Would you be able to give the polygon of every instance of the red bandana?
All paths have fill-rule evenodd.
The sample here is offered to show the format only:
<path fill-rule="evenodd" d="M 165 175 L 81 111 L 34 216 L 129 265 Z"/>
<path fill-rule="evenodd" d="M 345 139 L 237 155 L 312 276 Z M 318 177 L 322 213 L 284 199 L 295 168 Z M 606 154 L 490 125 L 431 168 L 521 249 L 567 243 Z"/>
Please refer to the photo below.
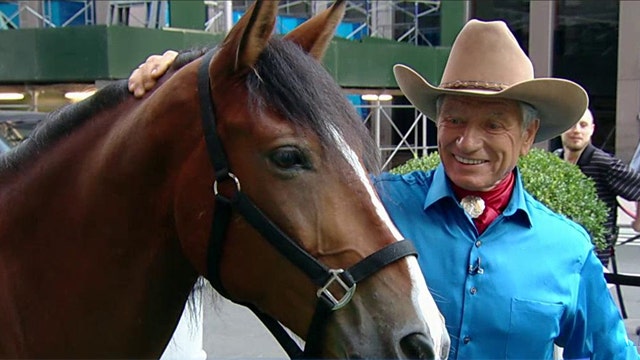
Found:
<path fill-rule="evenodd" d="M 479 234 L 482 234 L 489 225 L 506 207 L 510 198 L 512 191 L 515 178 L 514 173 L 510 171 L 510 174 L 506 177 L 493 189 L 486 192 L 465 190 L 452 183 L 453 190 L 459 201 L 467 196 L 476 196 L 482 198 L 485 204 L 485 211 L 477 217 L 473 219 Z"/>

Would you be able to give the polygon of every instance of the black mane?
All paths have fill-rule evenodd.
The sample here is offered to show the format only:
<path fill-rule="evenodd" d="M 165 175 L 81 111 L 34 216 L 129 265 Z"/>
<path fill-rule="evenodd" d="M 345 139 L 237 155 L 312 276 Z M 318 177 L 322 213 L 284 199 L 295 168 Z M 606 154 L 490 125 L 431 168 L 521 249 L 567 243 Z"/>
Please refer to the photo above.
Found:
<path fill-rule="evenodd" d="M 102 111 L 116 106 L 126 99 L 132 96 L 128 89 L 127 80 L 121 80 L 108 85 L 89 98 L 78 103 L 66 105 L 48 114 L 22 143 L 11 151 L 0 157 L 0 171 L 7 169 L 17 169 L 20 165 L 35 154 L 45 151 L 50 146 L 62 138 L 69 136 L 73 131 Z M 202 55 L 206 49 L 195 49 L 180 54 L 169 69 L 174 71 Z"/>
<path fill-rule="evenodd" d="M 90 119 L 97 113 L 105 109 L 113 107 L 121 102 L 130 95 L 126 80 L 121 80 L 105 87 L 89 98 L 78 103 L 67 105 L 49 113 L 44 120 L 42 120 L 25 140 L 13 150 L 0 157 L 0 171 L 11 168 L 18 168 L 20 164 L 35 154 L 45 151 L 50 145 L 67 136 L 80 126 Z"/>

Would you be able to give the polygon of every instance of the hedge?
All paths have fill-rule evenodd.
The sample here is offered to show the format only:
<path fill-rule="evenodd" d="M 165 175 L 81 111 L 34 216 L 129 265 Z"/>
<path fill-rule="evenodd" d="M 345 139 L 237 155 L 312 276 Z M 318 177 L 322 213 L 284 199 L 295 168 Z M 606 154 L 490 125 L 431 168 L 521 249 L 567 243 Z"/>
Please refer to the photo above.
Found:
<path fill-rule="evenodd" d="M 605 237 L 606 229 L 604 225 L 607 217 L 607 205 L 598 198 L 593 180 L 584 175 L 576 165 L 568 163 L 552 153 L 538 148 L 533 148 L 528 155 L 521 157 L 518 164 L 525 189 L 534 197 L 552 210 L 569 218 L 583 226 L 590 235 L 597 248 L 602 249 L 607 246 Z M 436 151 L 424 157 L 411 159 L 403 164 L 393 168 L 390 172 L 398 174 L 402 174 L 417 170 L 432 170 L 440 163 L 439 155 Z"/>

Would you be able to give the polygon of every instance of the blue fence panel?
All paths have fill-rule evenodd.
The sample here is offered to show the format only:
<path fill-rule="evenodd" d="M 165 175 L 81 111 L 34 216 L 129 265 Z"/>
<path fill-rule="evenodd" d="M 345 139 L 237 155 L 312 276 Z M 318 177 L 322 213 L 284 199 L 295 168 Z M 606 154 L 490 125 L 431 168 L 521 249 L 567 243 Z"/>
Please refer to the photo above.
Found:
<path fill-rule="evenodd" d="M 278 16 L 276 24 L 276 33 L 281 34 L 285 34 L 296 28 L 299 25 L 303 23 L 306 19 L 302 18 L 298 18 L 289 16 Z"/>
<path fill-rule="evenodd" d="M 51 22 L 57 26 L 61 26 L 77 13 L 83 9 L 86 5 L 83 1 L 50 0 L 50 4 L 45 7 L 45 11 L 50 12 L 49 14 Z M 85 25 L 85 16 L 82 14 L 76 17 L 68 24 L 65 26 L 70 26 Z"/>
<path fill-rule="evenodd" d="M 366 119 L 366 118 L 369 114 L 370 110 L 369 108 L 363 107 L 364 102 L 359 94 L 347 94 L 346 96 L 349 101 L 353 104 L 356 109 L 357 113 L 361 116 L 362 119 Z"/>
<path fill-rule="evenodd" d="M 308 19 L 281 15 L 277 17 L 276 28 L 276 34 L 285 34 L 292 30 Z M 363 24 L 359 23 L 354 23 L 344 22 L 338 25 L 336 32 L 336 36 L 344 38 L 353 33 Z M 368 36 L 368 27 L 364 27 L 351 37 L 358 40 Z M 238 22 L 238 21 L 244 13 L 240 11 L 233 11 L 232 19 L 234 24 Z"/>
<path fill-rule="evenodd" d="M 369 35 L 368 30 L 369 30 L 367 26 L 363 26 L 362 27 L 362 23 L 348 22 L 343 22 L 338 25 L 336 32 L 336 36 L 346 38 L 351 35 L 350 39 L 359 40 Z M 361 25 L 362 29 L 358 30 Z"/>
<path fill-rule="evenodd" d="M 20 24 L 19 16 L 16 15 L 18 11 L 18 3 L 0 2 L 0 29 L 19 28 Z"/>

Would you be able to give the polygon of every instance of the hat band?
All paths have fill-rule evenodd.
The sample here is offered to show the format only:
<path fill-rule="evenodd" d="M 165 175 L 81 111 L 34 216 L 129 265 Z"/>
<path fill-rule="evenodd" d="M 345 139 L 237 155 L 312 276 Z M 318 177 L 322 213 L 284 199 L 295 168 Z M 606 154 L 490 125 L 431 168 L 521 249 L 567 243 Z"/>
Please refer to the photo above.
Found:
<path fill-rule="evenodd" d="M 439 87 L 447 89 L 470 89 L 485 90 L 500 91 L 505 89 L 509 86 L 503 83 L 499 83 L 483 81 L 468 81 L 456 80 L 451 82 L 441 83 Z"/>

